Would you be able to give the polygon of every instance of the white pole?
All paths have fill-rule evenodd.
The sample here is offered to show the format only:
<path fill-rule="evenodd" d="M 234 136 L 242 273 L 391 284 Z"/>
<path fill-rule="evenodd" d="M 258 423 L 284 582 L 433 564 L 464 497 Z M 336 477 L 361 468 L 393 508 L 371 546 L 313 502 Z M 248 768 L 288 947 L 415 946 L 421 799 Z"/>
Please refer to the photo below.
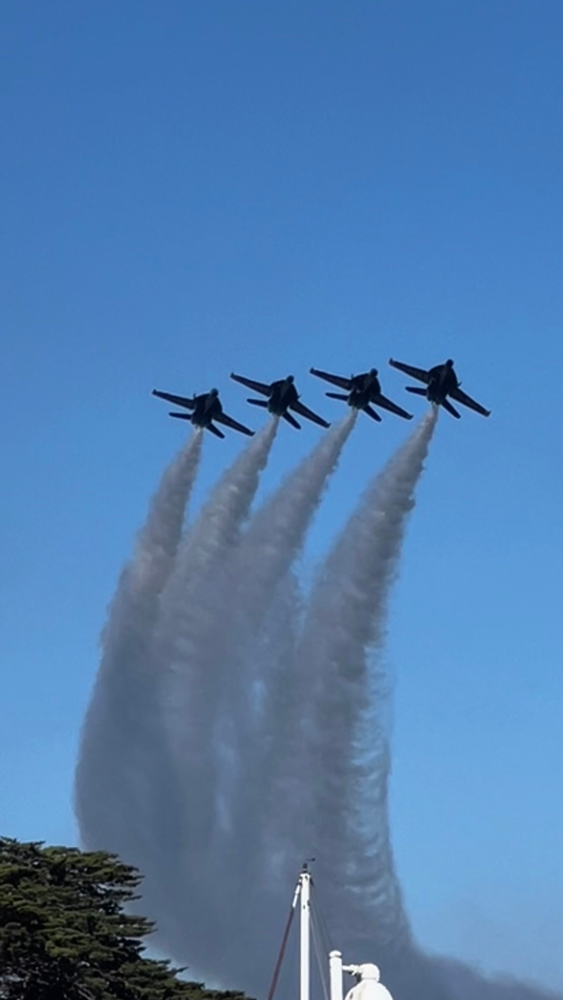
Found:
<path fill-rule="evenodd" d="M 300 876 L 300 910 L 300 1000 L 309 1000 L 310 988 L 310 892 L 311 876 L 305 866 Z"/>
<path fill-rule="evenodd" d="M 339 950 L 334 950 L 329 953 L 330 985 L 330 1000 L 342 1000 L 343 996 L 343 985 L 342 954 Z"/>

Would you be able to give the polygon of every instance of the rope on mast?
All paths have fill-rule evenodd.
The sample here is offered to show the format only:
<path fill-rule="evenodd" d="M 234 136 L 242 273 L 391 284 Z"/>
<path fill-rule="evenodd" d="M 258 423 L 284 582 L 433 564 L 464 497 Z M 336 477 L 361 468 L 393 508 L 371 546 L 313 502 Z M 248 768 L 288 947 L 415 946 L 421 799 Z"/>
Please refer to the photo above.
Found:
<path fill-rule="evenodd" d="M 277 987 L 280 972 L 284 957 L 295 912 L 297 900 L 299 895 L 300 883 L 298 883 L 283 934 L 281 943 L 273 974 L 272 981 L 267 996 L 267 1000 L 273 1000 L 274 995 Z"/>
<path fill-rule="evenodd" d="M 326 972 L 320 940 L 322 936 L 317 915 L 313 908 L 310 916 L 312 916 L 311 925 L 312 936 L 317 965 L 323 993 L 324 1000 L 329 1000 L 329 988 L 327 982 Z"/>
<path fill-rule="evenodd" d="M 312 909 L 317 921 L 323 947 L 327 954 L 335 947 L 329 927 L 326 919 L 324 910 L 321 904 L 322 899 L 319 895 L 318 887 L 315 882 L 315 893 L 312 899 L 313 904 Z"/>

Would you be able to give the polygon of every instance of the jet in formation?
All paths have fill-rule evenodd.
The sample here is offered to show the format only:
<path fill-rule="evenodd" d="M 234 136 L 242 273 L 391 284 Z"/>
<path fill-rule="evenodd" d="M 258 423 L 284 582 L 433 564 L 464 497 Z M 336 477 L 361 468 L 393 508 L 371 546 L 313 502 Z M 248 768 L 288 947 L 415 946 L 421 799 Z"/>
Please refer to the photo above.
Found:
<path fill-rule="evenodd" d="M 342 393 L 326 392 L 326 396 L 346 402 L 351 407 L 362 410 L 376 421 L 381 421 L 381 416 L 372 406 L 378 406 L 406 419 L 412 419 L 412 415 L 382 394 L 377 369 L 373 368 L 369 371 L 361 374 L 349 377 L 336 375 L 311 367 L 310 373 L 346 391 Z"/>
<path fill-rule="evenodd" d="M 291 410 L 325 428 L 331 426 L 328 422 L 301 403 L 294 382 L 294 378 L 291 374 L 284 379 L 277 380 L 269 384 L 256 381 L 231 372 L 231 378 L 246 387 L 267 397 L 265 400 L 249 398 L 248 402 L 253 405 L 265 408 L 271 413 L 281 417 L 298 430 L 301 426 L 298 421 L 287 411 Z"/>
<path fill-rule="evenodd" d="M 407 386 L 405 390 L 418 395 L 425 396 L 431 402 L 437 405 L 442 405 L 452 416 L 459 418 L 460 414 L 447 397 L 451 398 L 484 416 L 489 416 L 491 411 L 486 409 L 461 390 L 459 381 L 453 366 L 453 362 L 450 358 L 444 363 L 433 367 L 427 370 L 412 366 L 390 359 L 389 365 L 426 384 L 426 388 Z"/>
<path fill-rule="evenodd" d="M 220 429 L 214 425 L 214 421 L 246 435 L 252 436 L 254 432 L 225 413 L 219 398 L 219 394 L 217 388 L 212 388 L 209 392 L 189 397 L 185 397 L 164 392 L 154 389 L 152 394 L 177 406 L 183 407 L 191 411 L 190 413 L 170 412 L 170 416 L 180 419 L 187 420 L 197 427 L 204 428 L 220 438 L 225 438 L 225 434 Z"/>

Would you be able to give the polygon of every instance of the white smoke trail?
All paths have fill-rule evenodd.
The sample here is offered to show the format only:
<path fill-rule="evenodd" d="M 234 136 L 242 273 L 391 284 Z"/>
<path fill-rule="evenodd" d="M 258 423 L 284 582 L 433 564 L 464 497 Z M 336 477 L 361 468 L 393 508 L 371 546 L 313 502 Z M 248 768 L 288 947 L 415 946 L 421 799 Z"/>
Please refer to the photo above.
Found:
<path fill-rule="evenodd" d="M 155 635 L 155 656 L 165 677 L 162 699 L 170 748 L 180 786 L 188 791 L 183 798 L 184 811 L 182 855 L 188 873 L 196 865 L 195 886 L 199 885 L 217 824 L 218 774 L 221 750 L 212 737 L 220 688 L 229 660 L 229 607 L 233 597 L 229 593 L 229 563 L 243 524 L 247 518 L 277 431 L 278 419 L 267 424 L 221 478 L 179 550 L 174 571 L 163 594 L 160 620 Z"/>
<path fill-rule="evenodd" d="M 296 656 L 298 677 L 302 677 L 300 701 L 306 706 L 284 755 L 285 791 L 294 805 L 294 826 L 301 824 L 302 848 L 321 857 L 320 869 L 330 873 L 328 894 L 342 941 L 359 942 L 401 951 L 410 944 L 410 932 L 393 864 L 387 820 L 388 749 L 382 725 L 381 700 L 385 698 L 385 677 L 378 668 L 378 653 L 382 645 L 389 590 L 395 573 L 408 516 L 435 424 L 437 411 L 432 411 L 366 492 L 321 569 L 311 595 L 301 640 Z M 279 806 L 287 817 L 287 803 L 282 799 Z M 367 669 L 370 651 L 372 655 L 372 670 Z M 301 775 L 295 789 L 295 773 Z M 345 912 L 345 921 L 337 916 Z"/>
<path fill-rule="evenodd" d="M 352 428 L 355 414 L 330 431 L 252 520 L 249 528 L 236 545 L 241 519 L 238 515 L 234 530 L 225 532 L 222 512 L 232 508 L 233 484 L 241 479 L 234 469 L 223 479 L 192 532 L 185 551 L 179 554 L 177 571 L 169 589 L 176 585 L 179 601 L 174 621 L 174 602 L 164 599 L 160 634 L 174 636 L 176 653 L 164 655 L 175 665 L 167 695 L 166 713 L 180 773 L 187 786 L 182 868 L 193 900 L 197 895 L 208 867 L 220 889 L 220 899 L 213 899 L 209 880 L 192 934 L 201 942 L 200 955 L 204 955 L 205 941 L 201 940 L 203 907 L 213 912 L 214 924 L 240 922 L 240 894 L 246 882 L 255 834 L 254 821 L 249 812 L 240 809 L 253 759 L 238 743 L 255 746 L 255 692 L 250 664 L 260 646 L 259 633 L 278 587 L 303 544 L 304 536 Z M 213 567 L 211 576 L 193 573 L 203 565 Z M 240 852 L 240 837 L 247 837 L 246 849 Z M 219 554 L 219 561 L 207 556 L 210 550 Z"/>
<path fill-rule="evenodd" d="M 147 845 L 155 819 L 155 797 L 163 790 L 169 765 L 162 760 L 163 740 L 155 710 L 158 699 L 158 679 L 150 652 L 153 631 L 158 617 L 160 596 L 171 571 L 181 535 L 186 509 L 199 466 L 202 444 L 202 431 L 195 431 L 182 450 L 165 471 L 158 489 L 150 505 L 146 522 L 139 534 L 133 556 L 122 572 L 102 636 L 102 657 L 94 690 L 83 728 L 75 785 L 76 812 L 85 846 L 96 847 L 100 844 L 145 867 L 150 851 Z"/>
<path fill-rule="evenodd" d="M 328 877 L 318 872 L 338 939 L 352 959 L 380 961 L 397 1000 L 462 1000 L 478 992 L 490 1000 L 545 1000 L 545 992 L 518 986 L 497 989 L 463 967 L 425 957 L 412 942 L 394 866 L 387 823 L 388 746 L 377 700 L 386 685 L 375 657 L 382 640 L 387 589 L 391 583 L 423 447 L 424 429 L 419 431 L 368 493 L 329 558 L 314 591 L 300 640 L 301 604 L 289 571 L 353 422 L 353 416 L 331 432 L 240 535 L 275 431 L 271 424 L 223 478 L 173 561 L 182 522 L 170 517 L 177 526 L 152 546 L 154 562 L 136 555 L 134 577 L 148 585 L 147 605 L 116 601 L 105 636 L 104 661 L 88 717 L 77 775 L 77 807 L 84 841 L 89 847 L 114 849 L 147 874 L 141 908 L 160 923 L 160 941 L 175 959 L 228 986 L 264 995 L 295 874 L 305 854 L 318 853 Z M 165 699 L 157 681 L 168 670 Z M 159 584 L 146 567 L 159 563 Z"/>
<path fill-rule="evenodd" d="M 253 633 L 263 620 L 279 582 L 286 574 L 303 546 L 304 538 L 323 496 L 328 480 L 336 468 L 344 446 L 354 426 L 357 414 L 354 409 L 347 416 L 324 435 L 314 449 L 286 479 L 274 494 L 258 510 L 240 544 L 235 572 L 238 580 L 238 605 L 247 632 Z"/>
<path fill-rule="evenodd" d="M 273 722 L 286 694 L 291 688 L 291 679 L 300 620 L 301 598 L 297 577 L 289 570 L 280 582 L 259 631 L 243 643 L 244 657 L 240 658 L 252 682 L 242 682 L 235 698 L 233 690 L 230 713 L 223 708 L 221 719 L 222 736 L 227 745 L 229 766 L 225 783 L 225 809 L 228 825 L 225 838 L 216 855 L 218 882 L 221 886 L 220 908 L 226 921 L 222 960 L 236 966 L 249 941 L 263 941 L 262 955 L 255 959 L 256 965 L 270 970 L 272 960 L 268 950 L 279 936 L 278 923 L 286 908 L 287 882 L 277 861 L 279 857 L 275 834 L 265 846 L 262 821 L 267 814 L 270 791 L 266 778 L 273 771 L 272 762 L 279 749 Z M 275 899 L 279 904 L 268 905 Z M 267 975 L 261 978 L 264 986 Z M 280 909 L 281 899 L 286 904 Z"/>
<path fill-rule="evenodd" d="M 256 764 L 265 727 L 258 724 L 263 712 L 257 712 L 256 660 L 267 655 L 271 666 L 278 661 L 291 662 L 288 641 L 281 649 L 278 623 L 284 620 L 290 629 L 290 608 L 278 608 L 271 614 L 270 627 L 262 631 L 276 593 L 288 592 L 287 573 L 302 545 L 308 527 L 353 426 L 356 414 L 352 413 L 328 433 L 253 518 L 248 529 L 235 546 L 237 531 L 226 533 L 230 541 L 217 547 L 221 560 L 207 580 L 199 574 L 195 590 L 185 575 L 177 592 L 182 602 L 175 622 L 168 617 L 170 602 L 163 600 L 162 633 L 183 639 L 183 665 L 173 674 L 167 700 L 167 717 L 175 744 L 179 772 L 187 787 L 182 858 L 183 889 L 197 905 L 185 917 L 184 935 L 188 928 L 202 963 L 212 943 L 205 932 L 205 917 L 213 920 L 216 941 L 222 925 L 234 941 L 233 923 L 242 931 L 240 896 L 245 892 L 245 925 L 252 927 L 248 878 L 252 867 L 254 886 L 258 882 L 252 847 L 260 842 L 256 818 L 246 796 L 264 769 Z M 227 473 L 228 487 L 221 483 L 188 540 L 189 561 L 182 551 L 172 587 L 181 576 L 181 565 L 191 568 L 200 566 L 199 547 L 204 546 L 204 564 L 208 565 L 207 551 L 217 549 L 207 523 L 217 526 L 225 500 L 232 492 L 233 474 Z M 220 886 L 219 897 L 214 896 L 212 885 Z M 204 899 L 198 895 L 205 882 Z"/>
<path fill-rule="evenodd" d="M 351 789 L 339 799 L 348 778 L 358 786 L 361 768 L 352 751 L 366 698 L 365 689 L 356 711 L 344 701 L 348 733 L 334 719 L 333 692 L 326 690 L 327 670 L 342 650 L 342 620 L 348 625 L 346 663 L 351 670 L 354 658 L 362 660 L 385 610 L 385 597 L 399 549 L 403 527 L 436 418 L 430 417 L 372 488 L 330 557 L 314 594 L 297 654 L 295 648 L 298 607 L 287 573 L 320 496 L 320 491 L 354 422 L 349 418 L 317 447 L 313 454 L 255 517 L 240 546 L 236 592 L 244 628 L 237 634 L 236 647 L 247 651 L 243 662 L 234 657 L 228 701 L 231 717 L 224 716 L 224 726 L 234 728 L 229 780 L 233 794 L 228 810 L 229 836 L 213 855 L 222 914 L 215 902 L 215 940 L 206 939 L 199 929 L 194 933 L 194 954 L 217 973 L 229 967 L 232 978 L 245 974 L 240 963 L 245 941 L 253 939 L 255 952 L 266 954 L 275 899 L 279 907 L 302 858 L 318 848 L 330 870 L 327 886 L 336 878 L 341 892 L 325 892 L 335 928 L 346 926 L 346 940 L 373 945 L 377 935 L 373 927 L 374 909 L 370 894 L 380 896 L 385 877 L 393 868 L 385 817 L 378 830 L 377 885 L 357 885 L 366 874 L 373 877 L 373 859 L 363 861 L 362 848 L 373 848 L 374 826 L 369 841 L 340 821 L 348 806 L 352 812 L 357 800 Z M 394 907 L 392 926 L 402 928 L 401 947 L 411 942 L 397 881 L 392 873 L 385 886 L 386 903 Z M 373 785 L 378 795 L 387 779 L 386 758 L 382 753 Z M 265 988 L 263 960 L 256 960 L 251 988 Z M 270 618 L 258 644 L 260 656 L 250 643 L 270 607 Z M 333 779 L 340 772 L 337 792 L 330 803 L 326 801 Z M 350 869 L 355 879 L 352 885 L 345 883 Z M 323 759 L 323 741 L 328 745 L 328 759 Z M 209 907 L 210 887 L 207 883 L 205 904 Z M 274 612 L 271 608 L 274 587 L 277 599 Z M 334 774 L 326 775 L 334 761 Z"/>
<path fill-rule="evenodd" d="M 296 584 L 288 575 L 302 547 L 307 531 L 318 508 L 330 477 L 335 470 L 344 446 L 355 424 L 356 411 L 351 411 L 344 420 L 334 426 L 255 514 L 234 555 L 231 570 L 231 578 L 235 599 L 233 607 L 236 614 L 230 646 L 237 649 L 238 657 L 232 657 L 223 692 L 223 729 L 231 721 L 231 753 L 239 762 L 239 773 L 246 778 L 252 772 L 252 780 L 233 785 L 235 792 L 229 810 L 238 840 L 246 844 L 248 857 L 254 857 L 252 868 L 256 870 L 254 852 L 258 850 L 261 834 L 251 803 L 265 802 L 269 789 L 260 784 L 260 775 L 269 776 L 263 760 L 264 743 L 273 745 L 269 734 L 275 730 L 279 708 L 269 689 L 275 673 L 271 666 L 281 639 L 275 625 L 280 619 L 286 621 L 289 635 L 291 616 L 296 614 L 295 600 Z M 261 711 L 257 711 L 255 702 L 249 705 L 249 692 L 254 692 L 256 684 L 262 687 Z M 268 673 L 268 683 L 259 677 L 258 662 L 263 663 Z M 286 652 L 282 659 L 287 670 L 291 669 L 291 656 Z M 257 643 L 262 645 L 262 659 L 256 660 Z M 272 615 L 272 605 L 277 597 L 277 611 Z M 263 628 L 270 613 L 269 627 Z"/>

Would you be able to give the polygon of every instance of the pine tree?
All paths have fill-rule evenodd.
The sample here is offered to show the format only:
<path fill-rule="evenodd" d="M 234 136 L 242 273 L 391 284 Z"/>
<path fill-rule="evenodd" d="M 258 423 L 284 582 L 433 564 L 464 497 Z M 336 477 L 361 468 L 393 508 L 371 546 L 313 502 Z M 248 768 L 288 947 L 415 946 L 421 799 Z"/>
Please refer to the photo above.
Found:
<path fill-rule="evenodd" d="M 66 847 L 46 847 L 39 843 L 24 843 L 0 837 L 0 1000 L 151 1000 L 220 1000 L 228 998 L 245 998 L 241 993 L 209 991 L 200 984 L 181 981 L 168 963 L 143 957 L 144 939 L 153 929 L 151 922 L 142 917 L 125 914 L 124 905 L 136 898 L 135 891 L 141 880 L 139 872 L 112 855 L 102 852 L 88 853 Z"/>

